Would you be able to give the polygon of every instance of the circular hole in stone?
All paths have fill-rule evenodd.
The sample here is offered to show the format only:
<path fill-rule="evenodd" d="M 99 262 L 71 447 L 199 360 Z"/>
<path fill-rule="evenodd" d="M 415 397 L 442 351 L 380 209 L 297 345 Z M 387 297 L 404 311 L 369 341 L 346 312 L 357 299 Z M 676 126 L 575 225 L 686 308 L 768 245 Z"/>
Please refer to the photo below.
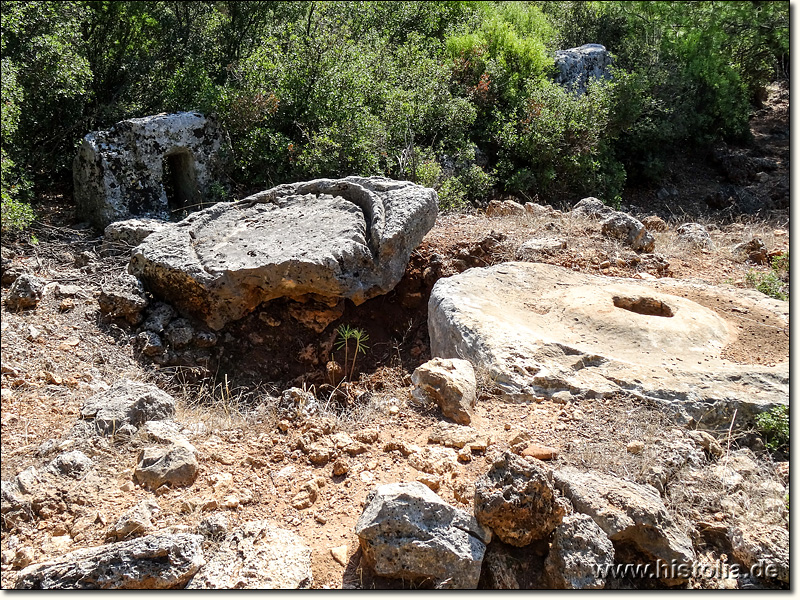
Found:
<path fill-rule="evenodd" d="M 674 316 L 672 309 L 666 304 L 659 300 L 648 297 L 635 297 L 613 296 L 613 302 L 615 306 L 638 314 L 649 316 L 670 317 Z"/>

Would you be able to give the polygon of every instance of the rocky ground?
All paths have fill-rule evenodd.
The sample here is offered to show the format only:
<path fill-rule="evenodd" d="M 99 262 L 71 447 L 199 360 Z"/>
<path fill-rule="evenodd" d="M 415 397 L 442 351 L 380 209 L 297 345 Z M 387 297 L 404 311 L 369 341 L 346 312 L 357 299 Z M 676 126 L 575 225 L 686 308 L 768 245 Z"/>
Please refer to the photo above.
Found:
<path fill-rule="evenodd" d="M 557 492 L 578 504 L 582 482 L 569 475 L 571 468 L 653 486 L 671 524 L 668 533 L 690 541 L 700 565 L 753 561 L 756 555 L 788 566 L 788 456 L 771 454 L 747 423 L 702 433 L 678 425 L 661 407 L 621 392 L 601 399 L 566 393 L 527 403 L 508 403 L 497 394 L 487 373 L 477 371 L 477 400 L 468 426 L 454 424 L 436 404 L 414 395 L 413 371 L 431 358 L 427 303 L 435 281 L 468 269 L 518 259 L 523 244 L 532 238 L 558 238 L 567 241 L 523 257 L 602 277 L 696 280 L 732 291 L 748 287 L 754 273 L 768 273 L 768 258 L 788 254 L 788 86 L 774 86 L 765 107 L 754 114 L 752 147 L 721 147 L 709 163 L 674 165 L 674 177 L 663 189 L 630 191 L 622 209 L 645 222 L 656 246 L 653 252 L 638 252 L 604 232 L 598 220 L 584 214 L 495 204 L 489 213 L 442 215 L 414 253 L 396 290 L 356 307 L 348 302 L 332 317 L 329 308 L 277 300 L 214 334 L 151 300 L 142 317 L 162 321 L 156 345 L 146 325 L 110 307 L 108 290 L 118 287 L 131 249 L 104 239 L 76 221 L 67 199 L 54 198 L 32 241 L 3 240 L 2 337 L 2 588 L 15 587 L 21 569 L 81 549 L 140 539 L 142 534 L 167 535 L 181 556 L 222 557 L 202 577 L 222 584 L 237 539 L 268 538 L 288 549 L 290 567 L 309 561 L 309 568 L 286 568 L 271 581 L 243 574 L 249 584 L 323 588 L 408 588 L 442 583 L 377 576 L 361 550 L 355 528 L 377 485 L 420 481 L 449 505 L 470 514 L 492 495 L 486 474 L 504 468 L 516 478 L 528 468 L 515 463 L 517 454 L 538 456 L 556 475 Z M 553 555 L 546 540 L 518 546 L 496 531 L 481 566 L 479 588 L 553 586 Z M 734 308 L 719 309 L 712 294 L 698 294 L 691 300 L 723 313 L 742 331 L 732 353 L 741 364 L 773 364 L 788 360 L 788 329 Z M 175 422 L 178 427 L 141 426 L 130 405 L 109 417 L 90 407 L 99 395 L 125 379 L 153 384 L 170 396 L 146 392 L 150 407 L 174 405 L 143 420 Z M 780 578 L 699 576 L 676 583 L 682 588 L 782 587 Z M 46 284 L 36 305 L 25 309 L 8 302 L 12 282 L 22 274 L 32 274 Z M 141 567 L 145 587 L 184 585 L 197 568 L 189 559 L 159 579 Z M 342 323 L 368 333 L 365 352 L 345 357 L 335 330 Z M 607 577 L 606 588 L 659 588 L 676 582 L 623 575 Z M 702 222 L 708 234 L 708 245 L 678 231 L 687 222 Z M 146 466 L 160 462 L 178 465 L 166 480 Z M 565 529 L 551 541 L 560 548 L 571 533 Z M 145 562 L 146 549 L 121 549 Z M 584 527 L 578 514 L 564 526 Z M 761 239 L 746 251 L 735 246 Z M 268 519 L 270 527 L 252 525 Z"/>

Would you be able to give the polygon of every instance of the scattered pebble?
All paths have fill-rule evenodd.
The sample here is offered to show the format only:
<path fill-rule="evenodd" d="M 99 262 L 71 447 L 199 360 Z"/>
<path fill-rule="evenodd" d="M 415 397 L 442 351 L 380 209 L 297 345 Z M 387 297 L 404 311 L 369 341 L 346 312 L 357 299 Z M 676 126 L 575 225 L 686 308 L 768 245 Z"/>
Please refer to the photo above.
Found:
<path fill-rule="evenodd" d="M 638 454 L 642 452 L 644 448 L 644 442 L 638 440 L 634 440 L 627 444 L 627 452 L 634 454 Z"/>

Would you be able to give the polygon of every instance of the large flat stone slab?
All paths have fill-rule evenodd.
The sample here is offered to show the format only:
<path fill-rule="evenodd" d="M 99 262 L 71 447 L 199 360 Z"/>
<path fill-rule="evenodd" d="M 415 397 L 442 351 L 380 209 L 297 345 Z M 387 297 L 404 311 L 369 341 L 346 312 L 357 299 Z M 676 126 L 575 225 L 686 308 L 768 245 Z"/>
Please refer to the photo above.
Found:
<path fill-rule="evenodd" d="M 592 397 L 607 396 L 622 390 L 669 405 L 683 420 L 701 422 L 708 426 L 728 426 L 734 410 L 738 410 L 737 424 L 752 418 L 754 414 L 788 402 L 788 302 L 777 301 L 755 292 L 669 279 L 646 282 L 581 274 L 556 266 L 537 263 L 506 263 L 492 267 L 472 269 L 436 282 L 429 303 L 429 326 L 432 355 L 444 358 L 464 358 L 488 369 L 501 393 L 511 401 L 530 401 L 563 390 Z M 763 349 L 751 339 L 753 335 L 764 337 Z M 771 358 L 775 364 L 756 364 Z"/>
<path fill-rule="evenodd" d="M 335 303 L 345 297 L 357 304 L 392 290 L 402 277 L 411 253 L 435 223 L 438 199 L 435 190 L 404 182 L 378 177 L 350 177 L 339 180 L 323 179 L 279 186 L 235 203 L 215 205 L 148 237 L 134 252 L 128 270 L 142 280 L 150 291 L 190 314 L 205 320 L 211 328 L 220 329 L 227 323 L 243 317 L 263 302 L 283 296 L 301 301 L 310 298 Z"/>

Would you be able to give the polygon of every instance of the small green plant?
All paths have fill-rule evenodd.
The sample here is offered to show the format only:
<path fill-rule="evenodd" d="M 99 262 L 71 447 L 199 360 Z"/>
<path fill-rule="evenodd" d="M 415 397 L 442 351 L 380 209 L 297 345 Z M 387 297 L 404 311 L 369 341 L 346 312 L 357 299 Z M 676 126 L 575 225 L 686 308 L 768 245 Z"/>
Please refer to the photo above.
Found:
<path fill-rule="evenodd" d="M 338 338 L 336 345 L 336 349 L 340 350 L 344 347 L 345 355 L 343 366 L 344 372 L 347 373 L 347 367 L 351 339 L 354 346 L 352 360 L 350 367 L 349 379 L 352 380 L 354 373 L 356 363 L 359 352 L 365 354 L 368 347 L 365 343 L 369 338 L 368 334 L 362 329 L 352 327 L 346 324 L 342 324 L 337 328 Z"/>
<path fill-rule="evenodd" d="M 760 433 L 765 439 L 765 443 L 768 449 L 772 451 L 782 451 L 789 448 L 789 408 L 785 405 L 780 405 L 767 412 L 759 414 L 756 418 L 756 425 Z"/>
<path fill-rule="evenodd" d="M 781 300 L 788 300 L 788 296 L 784 290 L 786 286 L 783 281 L 779 278 L 775 271 L 770 271 L 766 273 L 762 273 L 751 269 L 747 274 L 745 278 L 747 285 L 756 289 L 762 293 L 773 298 Z"/>
<path fill-rule="evenodd" d="M 787 251 L 772 258 L 771 265 L 772 268 L 781 279 L 785 279 L 788 278 L 790 266 L 789 259 L 789 252 Z"/>

